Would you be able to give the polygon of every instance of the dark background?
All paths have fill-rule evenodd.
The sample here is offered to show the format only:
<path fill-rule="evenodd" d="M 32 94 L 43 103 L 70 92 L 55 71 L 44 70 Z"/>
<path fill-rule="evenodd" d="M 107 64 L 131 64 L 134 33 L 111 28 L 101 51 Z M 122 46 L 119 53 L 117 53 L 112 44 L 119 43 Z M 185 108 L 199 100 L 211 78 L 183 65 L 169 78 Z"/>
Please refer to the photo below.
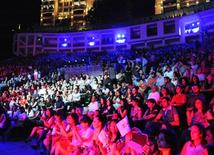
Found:
<path fill-rule="evenodd" d="M 7 58 L 12 56 L 12 41 L 13 35 L 17 30 L 20 23 L 22 30 L 32 26 L 33 25 L 39 25 L 40 17 L 40 10 L 41 0 L 10 0 L 4 1 L 5 2 L 0 5 L 1 22 L 0 20 L 0 60 Z M 154 13 L 154 4 L 155 0 L 125 0 L 130 2 L 127 2 L 128 6 L 131 6 L 131 19 L 135 19 L 155 14 Z M 127 10 L 122 8 L 124 2 L 122 3 L 123 0 L 114 0 L 115 6 L 110 8 L 107 5 L 105 10 L 109 10 L 109 12 L 113 12 L 111 14 L 115 13 L 122 17 L 123 15 L 122 11 L 124 11 L 124 15 L 127 14 Z M 107 14 L 107 18 L 104 20 L 108 20 L 111 21 L 112 17 L 111 16 Z M 101 0 L 110 2 L 112 0 Z M 117 6 L 121 6 L 121 8 L 115 7 Z M 105 23 L 105 21 L 101 21 L 101 23 Z M 105 18 L 100 18 L 103 19 Z"/>
<path fill-rule="evenodd" d="M 25 27 L 39 23 L 40 13 L 40 0 L 8 0 L 1 3 L 0 8 L 1 19 L 0 24 L 0 58 L 1 60 L 12 56 L 12 38 L 13 34 L 16 30 L 17 29 L 19 24 L 21 24 L 21 28 Z"/>

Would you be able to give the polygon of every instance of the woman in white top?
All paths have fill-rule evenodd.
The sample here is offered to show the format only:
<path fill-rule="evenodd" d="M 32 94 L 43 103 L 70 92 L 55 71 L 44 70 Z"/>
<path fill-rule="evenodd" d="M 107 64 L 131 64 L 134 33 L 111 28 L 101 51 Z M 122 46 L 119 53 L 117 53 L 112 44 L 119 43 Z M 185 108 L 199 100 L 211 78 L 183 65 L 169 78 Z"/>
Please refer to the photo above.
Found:
<path fill-rule="evenodd" d="M 93 138 L 94 130 L 89 126 L 91 126 L 91 122 L 92 122 L 90 118 L 89 117 L 85 115 L 80 121 L 80 126 L 79 130 L 74 130 L 73 134 L 75 135 L 77 139 L 80 143 L 80 144 L 78 148 L 75 152 L 76 154 L 93 155 L 94 153 L 92 149 L 93 145 Z"/>
<path fill-rule="evenodd" d="M 190 133 L 191 140 L 186 142 L 182 149 L 181 154 L 182 155 L 202 155 L 203 147 L 205 143 L 205 129 L 203 125 L 199 124 L 194 124 L 191 126 Z"/>
<path fill-rule="evenodd" d="M 93 123 L 94 132 L 93 139 L 94 143 L 93 148 L 92 150 L 96 153 L 94 154 L 99 154 L 106 155 L 108 150 L 107 149 L 108 145 L 107 147 L 108 138 L 105 126 L 105 118 L 101 115 L 96 115 L 93 120 L 93 121 L 92 125 Z"/>
<path fill-rule="evenodd" d="M 63 155 L 67 155 L 72 153 L 77 149 L 80 144 L 76 135 L 75 136 L 75 132 L 79 131 L 78 119 L 78 115 L 76 113 L 72 113 L 68 115 L 66 120 L 67 122 L 67 126 L 69 126 L 69 129 L 66 127 L 61 123 L 57 124 L 57 125 L 60 129 L 61 137 L 65 137 L 63 138 L 59 138 L 61 139 L 57 141 L 54 147 L 54 151 L 51 153 L 55 152 L 55 155 L 59 155 L 59 154 Z"/>

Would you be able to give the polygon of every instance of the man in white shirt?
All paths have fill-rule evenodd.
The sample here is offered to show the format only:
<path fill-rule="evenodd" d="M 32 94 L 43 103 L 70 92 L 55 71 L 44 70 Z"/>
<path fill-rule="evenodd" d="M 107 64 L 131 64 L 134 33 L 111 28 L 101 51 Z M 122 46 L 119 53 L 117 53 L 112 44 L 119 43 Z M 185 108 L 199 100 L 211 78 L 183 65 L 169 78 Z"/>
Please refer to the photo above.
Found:
<path fill-rule="evenodd" d="M 91 101 L 89 105 L 88 106 L 88 111 L 90 112 L 94 112 L 99 109 L 99 103 L 97 101 L 95 96 L 92 96 L 91 99 Z"/>

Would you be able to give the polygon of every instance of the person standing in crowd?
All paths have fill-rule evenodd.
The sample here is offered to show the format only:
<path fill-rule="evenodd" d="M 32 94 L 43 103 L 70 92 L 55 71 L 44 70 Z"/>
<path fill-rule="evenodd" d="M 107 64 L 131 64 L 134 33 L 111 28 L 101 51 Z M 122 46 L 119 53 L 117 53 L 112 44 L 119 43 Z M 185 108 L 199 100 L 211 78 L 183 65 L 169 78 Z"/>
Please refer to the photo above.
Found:
<path fill-rule="evenodd" d="M 125 82 L 129 84 L 132 84 L 132 66 L 131 62 L 128 61 L 127 65 L 125 69 Z"/>
<path fill-rule="evenodd" d="M 175 107 L 178 113 L 182 129 L 183 128 L 186 126 L 187 123 L 186 120 L 186 114 L 185 110 L 186 111 L 187 95 L 183 93 L 183 89 L 181 85 L 177 85 L 176 88 L 176 94 L 172 97 L 171 104 L 174 108 Z"/>
<path fill-rule="evenodd" d="M 33 75 L 34 75 L 34 79 L 35 81 L 38 80 L 38 73 L 37 69 L 35 69 Z"/>

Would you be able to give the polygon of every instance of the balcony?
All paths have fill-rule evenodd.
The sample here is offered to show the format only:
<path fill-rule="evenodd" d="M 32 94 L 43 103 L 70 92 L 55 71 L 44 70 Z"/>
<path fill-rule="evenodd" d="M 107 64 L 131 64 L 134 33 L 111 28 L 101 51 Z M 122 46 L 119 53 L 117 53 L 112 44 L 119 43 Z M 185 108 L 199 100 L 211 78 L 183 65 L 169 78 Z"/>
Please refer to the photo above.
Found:
<path fill-rule="evenodd" d="M 82 10 L 80 9 L 84 10 L 86 7 L 86 5 L 74 5 L 73 8 L 73 10 Z"/>

